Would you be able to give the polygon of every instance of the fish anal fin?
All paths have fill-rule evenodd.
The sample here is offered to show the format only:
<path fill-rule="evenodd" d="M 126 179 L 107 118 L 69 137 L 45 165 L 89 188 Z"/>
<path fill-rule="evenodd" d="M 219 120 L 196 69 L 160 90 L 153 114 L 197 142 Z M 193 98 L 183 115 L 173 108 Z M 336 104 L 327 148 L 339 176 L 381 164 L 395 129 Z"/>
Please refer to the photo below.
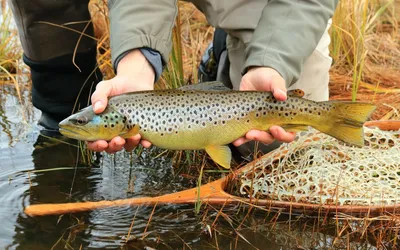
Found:
<path fill-rule="evenodd" d="M 140 127 L 138 124 L 135 124 L 129 131 L 125 133 L 120 135 L 120 136 L 124 138 L 128 138 L 132 136 L 137 135 L 139 133 Z"/>
<path fill-rule="evenodd" d="M 304 97 L 305 94 L 303 90 L 299 89 L 292 89 L 294 90 L 289 90 L 287 93 L 288 96 L 296 97 L 300 97 L 300 98 Z"/>
<path fill-rule="evenodd" d="M 211 146 L 207 146 L 205 149 L 208 155 L 217 163 L 223 167 L 228 169 L 230 168 L 232 155 L 231 151 L 229 147 L 225 145 L 209 145 Z"/>
<path fill-rule="evenodd" d="M 297 132 L 308 131 L 308 126 L 306 125 L 286 124 L 288 125 L 283 125 L 281 126 L 285 131 L 290 132 Z"/>

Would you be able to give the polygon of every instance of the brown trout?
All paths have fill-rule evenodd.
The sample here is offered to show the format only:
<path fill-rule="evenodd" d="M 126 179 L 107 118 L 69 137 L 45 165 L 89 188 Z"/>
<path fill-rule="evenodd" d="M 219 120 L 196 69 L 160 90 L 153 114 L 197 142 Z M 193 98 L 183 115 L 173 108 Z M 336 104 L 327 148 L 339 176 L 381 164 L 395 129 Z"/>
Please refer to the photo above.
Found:
<path fill-rule="evenodd" d="M 304 131 L 309 126 L 347 143 L 359 146 L 364 145 L 363 134 L 363 124 L 376 107 L 370 103 L 329 101 L 323 102 L 314 102 L 300 97 L 301 90 L 289 92 L 287 101 L 277 101 L 270 92 L 246 91 L 214 91 L 183 89 L 160 90 L 136 92 L 110 97 L 105 112 L 96 115 L 90 106 L 65 119 L 59 124 L 61 133 L 68 137 L 80 140 L 92 141 L 101 139 L 109 140 L 116 136 L 127 138 L 139 133 L 143 139 L 147 140 L 157 147 L 174 150 L 193 150 L 204 149 L 215 162 L 226 168 L 230 168 L 231 152 L 227 144 L 243 136 L 251 129 L 267 131 L 271 125 L 278 125 L 289 131 Z"/>

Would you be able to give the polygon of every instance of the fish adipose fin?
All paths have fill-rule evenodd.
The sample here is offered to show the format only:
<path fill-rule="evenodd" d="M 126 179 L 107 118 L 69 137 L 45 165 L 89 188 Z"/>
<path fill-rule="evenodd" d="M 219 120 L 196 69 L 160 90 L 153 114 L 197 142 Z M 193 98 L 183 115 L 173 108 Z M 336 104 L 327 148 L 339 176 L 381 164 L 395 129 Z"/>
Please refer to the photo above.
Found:
<path fill-rule="evenodd" d="M 333 107 L 329 116 L 328 122 L 319 124 L 315 126 L 316 129 L 338 139 L 347 143 L 359 146 L 364 146 L 363 125 L 365 122 L 376 108 L 376 106 L 372 104 L 368 103 L 344 102 L 330 102 Z"/>
<path fill-rule="evenodd" d="M 218 146 L 212 145 L 214 146 L 207 146 L 205 149 L 208 155 L 217 163 L 223 167 L 229 169 L 230 167 L 232 154 L 230 148 L 227 146 Z"/>
<path fill-rule="evenodd" d="M 305 94 L 303 90 L 299 89 L 295 89 L 287 91 L 287 95 L 289 96 L 296 97 L 300 97 L 300 98 L 304 97 Z"/>

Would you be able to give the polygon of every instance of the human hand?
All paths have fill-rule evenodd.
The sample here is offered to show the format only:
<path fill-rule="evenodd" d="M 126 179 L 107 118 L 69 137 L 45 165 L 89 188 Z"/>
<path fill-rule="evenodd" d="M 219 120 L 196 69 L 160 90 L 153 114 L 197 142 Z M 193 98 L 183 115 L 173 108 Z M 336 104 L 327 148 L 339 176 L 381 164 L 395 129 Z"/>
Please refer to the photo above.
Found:
<path fill-rule="evenodd" d="M 129 53 L 118 63 L 117 74 L 114 78 L 100 82 L 97 86 L 96 89 L 91 98 L 93 110 L 97 114 L 103 112 L 107 105 L 108 97 L 135 91 L 150 90 L 154 89 L 154 84 L 155 74 L 153 69 L 147 60 L 139 50 L 134 50 Z M 150 147 L 151 143 L 145 140 L 141 140 L 140 134 L 138 134 L 129 138 L 125 139 L 119 136 L 113 138 L 111 141 L 99 140 L 91 142 L 87 142 L 88 149 L 99 152 L 104 151 L 110 153 L 114 153 L 121 150 L 124 148 L 128 151 L 130 151 L 140 143 L 145 147 Z"/>
<path fill-rule="evenodd" d="M 277 100 L 284 101 L 287 99 L 287 91 L 285 81 L 279 73 L 275 70 L 271 68 L 265 67 L 253 67 L 243 76 L 240 85 L 240 90 L 247 91 L 255 90 L 260 91 L 268 91 L 272 92 L 274 96 Z M 247 132 L 245 136 L 238 139 L 233 142 L 233 145 L 238 146 L 249 141 L 254 140 L 259 141 L 266 144 L 271 144 L 275 139 L 284 142 L 289 142 L 293 141 L 295 137 L 295 133 L 287 132 L 280 126 L 271 126 L 268 132 L 256 130 L 251 130 Z"/>

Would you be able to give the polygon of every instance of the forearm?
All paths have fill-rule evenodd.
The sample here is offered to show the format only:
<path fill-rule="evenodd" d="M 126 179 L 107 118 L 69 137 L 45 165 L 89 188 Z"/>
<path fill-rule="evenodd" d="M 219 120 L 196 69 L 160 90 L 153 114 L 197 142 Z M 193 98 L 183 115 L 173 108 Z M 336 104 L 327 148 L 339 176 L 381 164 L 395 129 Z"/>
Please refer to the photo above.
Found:
<path fill-rule="evenodd" d="M 138 48 L 149 48 L 160 53 L 164 62 L 168 62 L 168 57 L 172 47 L 171 34 L 177 12 L 176 0 L 137 0 L 133 1 L 125 0 L 109 0 L 110 26 L 110 33 L 112 57 L 113 64 L 120 55 L 127 51 Z"/>
<path fill-rule="evenodd" d="M 304 61 L 309 57 L 316 47 L 327 26 L 328 20 L 332 17 L 338 1 L 336 0 L 316 0 L 304 1 L 282 0 L 273 0 L 268 3 L 264 9 L 260 20 L 251 40 L 246 49 L 246 62 L 243 69 L 244 74 L 251 66 L 264 66 L 273 68 L 281 74 L 289 86 L 297 81 L 300 75 Z"/>

